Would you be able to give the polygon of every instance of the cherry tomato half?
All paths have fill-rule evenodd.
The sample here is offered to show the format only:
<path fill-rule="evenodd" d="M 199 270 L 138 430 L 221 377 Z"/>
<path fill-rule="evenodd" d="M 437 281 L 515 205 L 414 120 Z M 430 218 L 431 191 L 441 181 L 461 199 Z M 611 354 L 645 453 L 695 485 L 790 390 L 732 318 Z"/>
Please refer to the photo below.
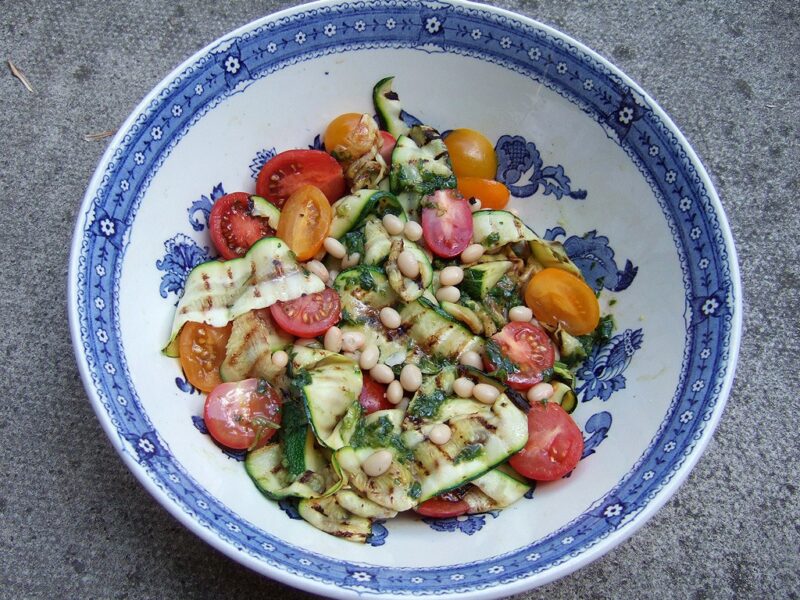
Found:
<path fill-rule="evenodd" d="M 555 353 L 553 343 L 543 329 L 526 322 L 511 322 L 504 326 L 502 330 L 491 337 L 498 345 L 503 355 L 517 365 L 518 371 L 508 374 L 506 383 L 514 389 L 524 391 L 543 380 L 542 371 L 553 366 Z M 500 367 L 487 360 L 487 369 L 493 371 Z"/>
<path fill-rule="evenodd" d="M 275 231 L 269 224 L 268 218 L 252 215 L 253 203 L 249 194 L 242 192 L 236 192 L 222 196 L 216 201 L 211 210 L 208 222 L 212 241 L 220 256 L 226 260 L 243 256 L 250 247 L 261 238 L 275 235 Z"/>
<path fill-rule="evenodd" d="M 474 177 L 459 177 L 457 180 L 457 187 L 460 193 L 466 198 L 476 197 L 481 201 L 481 207 L 485 209 L 492 209 L 497 210 L 505 208 L 509 201 L 510 193 L 507 187 L 503 184 L 492 179 L 486 179 Z"/>
<path fill-rule="evenodd" d="M 221 383 L 219 368 L 225 358 L 227 342 L 231 332 L 231 324 L 221 327 L 214 327 L 204 323 L 188 322 L 182 327 L 179 337 L 179 356 L 181 366 L 190 384 L 202 391 L 209 392 Z"/>
<path fill-rule="evenodd" d="M 362 371 L 363 384 L 361 392 L 359 396 L 359 402 L 365 415 L 381 410 L 387 410 L 395 408 L 386 398 L 386 386 L 374 380 L 371 376 Z"/>
<path fill-rule="evenodd" d="M 304 338 L 310 338 L 319 336 L 341 320 L 341 303 L 339 295 L 336 291 L 327 287 L 324 291 L 312 294 L 307 294 L 289 302 L 278 302 L 270 307 L 272 317 L 280 328 L 293 335 Z"/>
<path fill-rule="evenodd" d="M 321 249 L 332 219 L 332 210 L 324 194 L 317 187 L 310 185 L 303 185 L 294 191 L 284 205 L 278 227 L 277 235 L 287 243 L 299 261 L 305 261 L 310 259 Z"/>
<path fill-rule="evenodd" d="M 579 336 L 592 332 L 598 325 L 600 313 L 598 300 L 594 292 L 583 280 L 572 274 L 558 268 L 545 268 L 532 277 L 525 292 L 525 301 L 539 321 L 552 326 L 561 325 L 570 335 Z"/>
<path fill-rule="evenodd" d="M 282 151 L 266 163 L 262 168 L 257 178 L 256 193 L 281 208 L 292 193 L 303 185 L 310 184 L 320 189 L 331 204 L 345 194 L 345 181 L 342 168 L 334 158 L 324 151 L 306 149 Z"/>
<path fill-rule="evenodd" d="M 210 435 L 219 443 L 231 449 L 253 449 L 265 445 L 275 433 L 281 421 L 281 395 L 263 379 L 248 379 L 239 382 L 225 383 L 216 386 L 207 397 L 204 408 L 204 420 Z"/>
<path fill-rule="evenodd" d="M 467 513 L 469 509 L 469 505 L 464 500 L 449 500 L 438 496 L 429 499 L 418 505 L 414 510 L 423 516 L 435 518 L 452 518 L 460 516 Z"/>
<path fill-rule="evenodd" d="M 476 177 L 486 179 L 494 179 L 497 171 L 497 160 L 493 145 L 483 134 L 474 130 L 462 128 L 451 131 L 444 139 L 449 153 L 453 171 L 458 178 L 465 177 Z"/>
<path fill-rule="evenodd" d="M 552 481 L 562 477 L 574 469 L 579 461 L 583 452 L 584 444 L 580 430 L 568 413 L 557 403 L 543 403 L 537 402 L 532 405 L 528 414 L 528 424 L 529 438 L 525 447 L 509 459 L 509 464 L 518 472 L 528 478 L 540 481 Z"/>
<path fill-rule="evenodd" d="M 423 208 L 421 220 L 425 242 L 433 253 L 441 257 L 449 258 L 458 255 L 471 243 L 473 232 L 473 223 L 472 214 L 467 201 L 454 190 L 439 190 L 424 199 L 422 204 Z"/>

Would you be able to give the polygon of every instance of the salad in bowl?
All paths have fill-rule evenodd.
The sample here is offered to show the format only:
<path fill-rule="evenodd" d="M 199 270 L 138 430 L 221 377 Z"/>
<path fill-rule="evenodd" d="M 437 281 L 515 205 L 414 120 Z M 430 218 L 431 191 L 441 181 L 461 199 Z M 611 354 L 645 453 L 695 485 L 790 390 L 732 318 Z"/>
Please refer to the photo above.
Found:
<path fill-rule="evenodd" d="M 576 468 L 584 449 L 582 433 L 569 414 L 576 409 L 575 372 L 595 346 L 611 339 L 613 319 L 601 316 L 597 296 L 559 242 L 545 240 L 506 207 L 511 193 L 495 178 L 497 159 L 492 142 L 472 128 L 441 133 L 404 110 L 389 76 L 376 83 L 372 95 L 377 119 L 367 113 L 345 113 L 330 121 L 321 149 L 291 149 L 269 158 L 258 173 L 255 194 L 234 191 L 215 200 L 208 217 L 210 236 L 220 258 L 196 266 L 186 279 L 165 353 L 178 358 L 189 384 L 206 393 L 202 426 L 225 449 L 246 451 L 244 468 L 260 491 L 273 500 L 297 499 L 297 514 L 316 528 L 350 541 L 367 542 L 374 524 L 410 510 L 430 518 L 449 518 L 501 510 L 532 492 L 533 482 L 558 480 Z"/>

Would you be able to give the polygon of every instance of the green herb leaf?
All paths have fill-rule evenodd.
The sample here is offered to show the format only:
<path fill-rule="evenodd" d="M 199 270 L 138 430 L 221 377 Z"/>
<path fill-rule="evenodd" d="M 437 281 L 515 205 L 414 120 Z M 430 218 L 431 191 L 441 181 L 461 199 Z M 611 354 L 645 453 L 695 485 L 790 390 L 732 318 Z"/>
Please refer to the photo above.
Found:
<path fill-rule="evenodd" d="M 408 408 L 408 414 L 413 417 L 428 419 L 434 419 L 438 414 L 440 409 L 446 398 L 444 391 L 439 389 L 429 394 L 418 394 L 410 404 Z"/>
<path fill-rule="evenodd" d="M 484 451 L 483 445 L 478 443 L 472 443 L 467 445 L 458 453 L 454 459 L 454 464 L 458 464 L 465 461 L 470 461 L 479 457 Z"/>
<path fill-rule="evenodd" d="M 502 351 L 499 345 L 493 339 L 488 339 L 485 345 L 486 352 L 490 363 L 496 368 L 491 375 L 500 381 L 505 382 L 510 374 L 516 373 L 520 370 L 518 365 L 509 359 Z"/>
<path fill-rule="evenodd" d="M 364 250 L 365 238 L 363 229 L 359 229 L 357 230 L 351 231 L 344 235 L 342 239 L 342 242 L 346 249 L 348 256 L 357 253 L 364 255 Z"/>

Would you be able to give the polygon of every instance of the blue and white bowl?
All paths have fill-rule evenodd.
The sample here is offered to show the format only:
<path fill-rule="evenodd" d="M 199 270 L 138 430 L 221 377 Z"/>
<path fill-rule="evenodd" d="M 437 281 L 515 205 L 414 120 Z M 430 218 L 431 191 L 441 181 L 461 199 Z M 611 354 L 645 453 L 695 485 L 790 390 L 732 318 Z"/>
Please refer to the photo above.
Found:
<path fill-rule="evenodd" d="M 494 597 L 512 594 L 561 577 L 608 551 L 642 525 L 673 493 L 698 459 L 720 417 L 732 381 L 741 327 L 741 290 L 732 239 L 716 192 L 691 147 L 662 110 L 634 82 L 592 51 L 547 26 L 498 9 L 458 1 L 368 0 L 348 3 L 325 1 L 290 9 L 245 26 L 205 48 L 164 79 L 134 111 L 111 144 L 89 185 L 75 230 L 69 279 L 72 341 L 87 392 L 110 439 L 139 481 L 179 520 L 213 546 L 262 574 L 316 593 L 345 597 L 356 595 Z M 368 545 L 356 545 L 328 536 L 299 520 L 292 504 L 267 501 L 252 485 L 237 455 L 222 453 L 203 432 L 200 395 L 184 381 L 177 362 L 161 355 L 186 272 L 214 255 L 207 230 L 208 209 L 223 192 L 254 190 L 254 175 L 272 152 L 315 145 L 328 120 L 342 112 L 371 111 L 371 85 L 386 75 L 396 75 L 395 86 L 408 112 L 441 130 L 471 126 L 497 141 L 498 177 L 512 190 L 515 206 L 540 235 L 561 240 L 618 322 L 614 339 L 594 351 L 580 371 L 579 405 L 574 415 L 586 438 L 585 457 L 571 477 L 537 488 L 532 496 L 502 512 L 435 522 L 407 516 L 377 526 Z"/>

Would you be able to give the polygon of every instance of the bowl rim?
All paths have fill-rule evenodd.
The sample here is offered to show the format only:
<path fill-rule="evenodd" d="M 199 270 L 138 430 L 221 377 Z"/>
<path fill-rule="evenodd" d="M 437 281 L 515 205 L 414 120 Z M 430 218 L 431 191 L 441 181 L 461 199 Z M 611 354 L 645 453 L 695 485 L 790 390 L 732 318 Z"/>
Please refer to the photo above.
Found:
<path fill-rule="evenodd" d="M 636 532 L 667 502 L 686 479 L 704 452 L 720 420 L 733 384 L 741 340 L 742 324 L 742 289 L 737 254 L 728 220 L 716 189 L 705 167 L 684 135 L 658 103 L 639 85 L 611 62 L 576 39 L 534 19 L 505 9 L 464 0 L 447 0 L 447 4 L 460 6 L 501 16 L 542 31 L 572 46 L 619 78 L 626 85 L 638 93 L 686 152 L 688 160 L 694 168 L 713 208 L 727 256 L 732 299 L 727 368 L 714 407 L 699 438 L 669 479 L 633 518 L 575 556 L 533 575 L 490 587 L 462 592 L 448 592 L 435 595 L 445 598 L 495 598 L 526 591 L 568 575 L 610 551 Z M 333 597 L 349 598 L 363 595 L 358 591 L 335 586 L 332 582 L 319 581 L 277 568 L 237 548 L 210 529 L 200 526 L 194 517 L 185 511 L 162 489 L 157 486 L 138 462 L 127 453 L 96 391 L 80 340 L 80 323 L 78 299 L 78 269 L 86 219 L 107 167 L 129 131 L 139 117 L 167 86 L 187 69 L 222 44 L 274 21 L 323 7 L 356 4 L 356 0 L 317 0 L 283 9 L 251 21 L 215 39 L 184 60 L 164 77 L 138 102 L 110 142 L 90 180 L 77 214 L 71 245 L 67 286 L 69 326 L 74 354 L 86 393 L 106 435 L 126 466 L 149 493 L 175 518 L 193 533 L 227 556 L 261 574 L 296 588 Z M 367 592 L 378 597 L 385 594 Z"/>

